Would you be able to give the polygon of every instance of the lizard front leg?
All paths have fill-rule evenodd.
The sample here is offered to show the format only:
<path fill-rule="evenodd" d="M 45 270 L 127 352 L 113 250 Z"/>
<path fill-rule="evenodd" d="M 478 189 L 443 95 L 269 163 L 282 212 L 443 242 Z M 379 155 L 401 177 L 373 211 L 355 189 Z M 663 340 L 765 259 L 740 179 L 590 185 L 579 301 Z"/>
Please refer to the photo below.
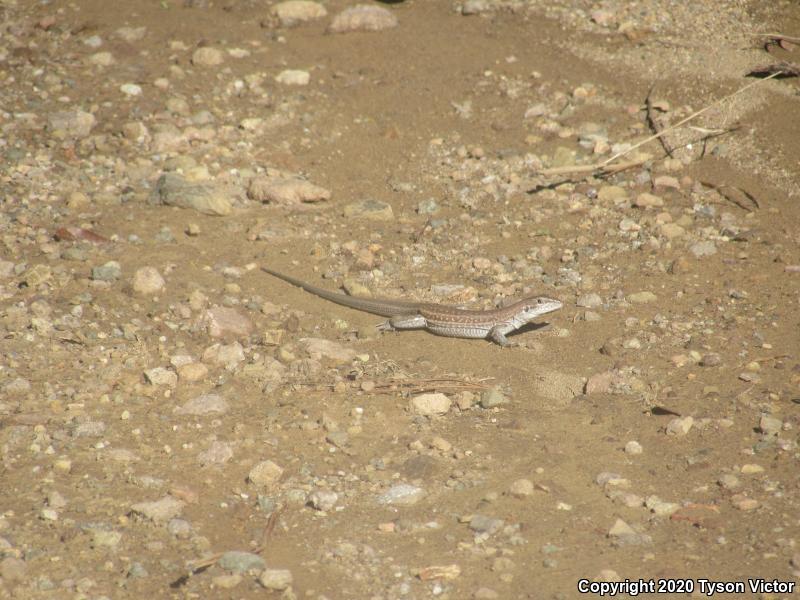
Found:
<path fill-rule="evenodd" d="M 425 329 L 427 325 L 427 321 L 424 316 L 417 314 L 413 314 L 411 315 L 401 315 L 395 316 L 377 326 L 378 330 L 385 331 L 407 330 L 416 329 Z"/>
<path fill-rule="evenodd" d="M 506 347 L 511 344 L 505 335 L 504 328 L 498 325 L 493 327 L 489 331 L 486 337 L 486 339 L 496 343 L 502 347 Z"/>

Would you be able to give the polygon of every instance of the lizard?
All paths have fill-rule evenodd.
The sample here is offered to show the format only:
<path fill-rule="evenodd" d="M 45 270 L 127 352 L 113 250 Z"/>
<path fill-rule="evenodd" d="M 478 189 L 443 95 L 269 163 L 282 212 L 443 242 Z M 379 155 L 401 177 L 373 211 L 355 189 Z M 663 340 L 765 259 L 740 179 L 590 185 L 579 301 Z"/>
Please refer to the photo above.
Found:
<path fill-rule="evenodd" d="M 506 335 L 520 328 L 540 316 L 561 309 L 561 301 L 545 297 L 528 297 L 502 308 L 486 310 L 471 310 L 442 304 L 351 296 L 319 287 L 263 266 L 262 270 L 269 274 L 319 297 L 344 306 L 388 318 L 386 322 L 378 325 L 378 330 L 389 331 L 421 329 L 440 336 L 464 338 L 487 339 L 503 347 L 510 345 Z"/>

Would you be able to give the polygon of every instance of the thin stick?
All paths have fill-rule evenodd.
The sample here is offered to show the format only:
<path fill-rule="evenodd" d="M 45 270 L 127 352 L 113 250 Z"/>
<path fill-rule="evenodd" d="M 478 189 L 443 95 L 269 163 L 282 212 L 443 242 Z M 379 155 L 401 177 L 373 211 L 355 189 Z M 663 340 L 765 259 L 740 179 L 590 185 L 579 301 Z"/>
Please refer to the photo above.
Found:
<path fill-rule="evenodd" d="M 796 37 L 788 36 L 778 33 L 770 33 L 754 32 L 750 35 L 772 38 L 778 40 L 784 40 L 795 43 L 800 43 L 800 37 Z"/>
<path fill-rule="evenodd" d="M 616 165 L 609 165 L 614 161 L 630 153 L 634 150 L 678 128 L 725 101 L 737 95 L 758 84 L 778 76 L 781 72 L 775 72 L 767 77 L 754 81 L 723 97 L 695 112 L 673 125 L 635 144 L 626 150 L 619 152 L 603 162 L 573 167 L 560 167 L 541 170 L 537 173 L 547 176 L 552 175 L 591 173 L 597 171 L 611 173 L 641 164 L 646 161 L 633 161 Z"/>
<path fill-rule="evenodd" d="M 657 134 L 660 132 L 659 124 L 657 123 L 653 114 L 653 107 L 651 99 L 651 95 L 656 84 L 653 84 L 648 91 L 645 101 L 646 113 L 646 120 L 652 131 Z M 665 153 L 671 158 L 673 158 L 673 151 L 670 145 L 665 138 L 659 138 L 659 140 Z"/>
<path fill-rule="evenodd" d="M 767 77 L 754 81 L 723 97 L 695 112 L 673 125 L 639 142 L 626 150 L 619 152 L 600 164 L 600 166 L 604 166 L 642 146 L 654 140 L 679 127 L 701 115 L 725 101 L 743 92 L 752 87 L 777 76 L 780 73 L 773 73 Z"/>

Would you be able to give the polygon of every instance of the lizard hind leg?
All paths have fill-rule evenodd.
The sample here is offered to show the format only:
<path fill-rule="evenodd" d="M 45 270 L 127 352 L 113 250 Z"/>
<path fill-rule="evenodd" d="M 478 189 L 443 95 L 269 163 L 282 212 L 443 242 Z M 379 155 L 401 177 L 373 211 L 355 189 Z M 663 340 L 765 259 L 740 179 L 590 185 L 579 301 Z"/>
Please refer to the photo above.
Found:
<path fill-rule="evenodd" d="M 421 315 L 414 314 L 410 315 L 401 315 L 395 316 L 377 326 L 378 330 L 385 331 L 407 330 L 416 329 L 424 329 L 427 325 L 427 320 Z"/>

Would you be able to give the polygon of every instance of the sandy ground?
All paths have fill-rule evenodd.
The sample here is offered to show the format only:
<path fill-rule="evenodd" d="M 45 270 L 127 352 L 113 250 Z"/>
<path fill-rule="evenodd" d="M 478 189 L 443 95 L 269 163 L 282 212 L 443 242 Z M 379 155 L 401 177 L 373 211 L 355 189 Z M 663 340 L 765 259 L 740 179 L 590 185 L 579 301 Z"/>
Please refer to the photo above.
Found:
<path fill-rule="evenodd" d="M 687 592 L 692 596 L 786 598 L 800 577 L 800 388 L 800 187 L 800 97 L 797 77 L 760 81 L 746 75 L 752 68 L 800 58 L 800 46 L 765 44 L 758 31 L 800 37 L 800 10 L 795 2 L 404 1 L 366 4 L 365 18 L 379 30 L 336 32 L 351 1 L 275 5 L 259 1 L 0 1 L 0 199 L 0 598 L 575 598 L 580 586 L 644 581 L 644 591 Z M 264 264 L 334 291 L 487 308 L 533 293 L 561 299 L 565 307 L 511 337 L 514 347 L 414 332 L 378 333 L 380 318 L 329 303 L 264 274 Z M 624 156 L 638 165 L 603 178 L 571 169 L 601 161 L 756 80 L 755 85 L 665 136 L 671 156 L 655 141 Z M 292 23 L 277 8 L 297 10 L 309 20 Z"/>

